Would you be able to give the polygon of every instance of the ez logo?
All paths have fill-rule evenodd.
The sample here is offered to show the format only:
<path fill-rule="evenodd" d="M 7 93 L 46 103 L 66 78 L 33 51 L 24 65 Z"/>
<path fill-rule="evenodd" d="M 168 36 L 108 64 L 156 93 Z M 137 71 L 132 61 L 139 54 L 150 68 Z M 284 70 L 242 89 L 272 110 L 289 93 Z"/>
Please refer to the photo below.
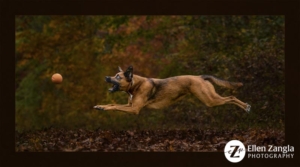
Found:
<path fill-rule="evenodd" d="M 246 153 L 246 150 L 244 144 L 238 140 L 231 140 L 231 141 L 227 143 L 224 149 L 225 157 L 226 157 L 228 161 L 235 163 L 240 162 L 244 157 Z"/>

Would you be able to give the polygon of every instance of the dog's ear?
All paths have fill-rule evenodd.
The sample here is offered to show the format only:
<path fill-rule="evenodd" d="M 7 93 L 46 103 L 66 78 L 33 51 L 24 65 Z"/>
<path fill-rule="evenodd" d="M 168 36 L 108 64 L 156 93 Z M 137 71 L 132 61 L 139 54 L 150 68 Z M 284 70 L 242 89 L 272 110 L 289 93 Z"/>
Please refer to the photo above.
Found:
<path fill-rule="evenodd" d="M 132 81 L 133 73 L 133 67 L 131 66 L 129 66 L 125 72 L 124 75 L 129 83 L 130 82 Z"/>
<path fill-rule="evenodd" d="M 119 72 L 123 72 L 123 71 L 119 65 L 118 68 Z"/>

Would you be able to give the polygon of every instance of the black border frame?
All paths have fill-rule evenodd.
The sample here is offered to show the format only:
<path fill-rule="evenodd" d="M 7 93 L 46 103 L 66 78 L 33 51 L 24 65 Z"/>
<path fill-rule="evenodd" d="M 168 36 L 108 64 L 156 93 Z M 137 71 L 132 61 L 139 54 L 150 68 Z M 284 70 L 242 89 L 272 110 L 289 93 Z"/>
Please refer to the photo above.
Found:
<path fill-rule="evenodd" d="M 0 148 L 1 152 L 0 159 L 1 166 L 100 166 L 204 166 L 268 166 L 295 166 L 300 165 L 297 160 L 299 160 L 300 139 L 299 126 L 299 76 L 299 32 L 300 28 L 299 5 L 299 0 L 227 0 L 181 1 L 160 1 L 156 0 L 148 1 L 132 1 L 116 0 L 106 1 L 60 0 L 56 1 L 46 0 L 41 1 L 37 0 L 6 0 L 2 0 L 0 6 L 0 11 L 1 21 L 0 28 L 1 32 L 0 37 L 0 68 L 1 77 L 0 133 Z M 250 159 L 246 158 L 239 163 L 235 164 L 228 162 L 223 153 L 142 153 L 138 152 L 128 153 L 64 153 L 60 152 L 56 153 L 21 153 L 15 152 L 15 139 L 14 137 L 15 127 L 14 123 L 15 119 L 14 111 L 15 99 L 14 76 L 15 68 L 14 56 L 15 42 L 14 30 L 15 24 L 15 15 L 47 15 L 51 14 L 66 15 L 78 15 L 85 14 L 98 15 L 102 14 L 129 15 L 168 15 L 172 14 L 179 15 L 243 15 L 285 15 L 286 37 L 285 46 L 286 62 L 285 66 L 286 90 L 286 119 L 285 130 L 286 134 L 285 143 L 295 147 L 294 159 Z"/>

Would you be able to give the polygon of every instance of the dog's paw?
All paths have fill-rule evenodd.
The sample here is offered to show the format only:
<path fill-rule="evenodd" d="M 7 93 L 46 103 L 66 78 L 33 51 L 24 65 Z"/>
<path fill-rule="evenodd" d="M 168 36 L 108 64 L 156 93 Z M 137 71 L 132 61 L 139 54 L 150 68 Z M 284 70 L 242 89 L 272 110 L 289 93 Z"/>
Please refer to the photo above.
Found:
<path fill-rule="evenodd" d="M 104 110 L 104 108 L 102 106 L 98 105 L 96 106 L 95 106 L 92 108 L 100 110 Z"/>
<path fill-rule="evenodd" d="M 246 104 L 247 104 L 245 111 L 248 113 L 249 113 L 251 109 L 251 104 L 250 106 L 247 102 Z"/>

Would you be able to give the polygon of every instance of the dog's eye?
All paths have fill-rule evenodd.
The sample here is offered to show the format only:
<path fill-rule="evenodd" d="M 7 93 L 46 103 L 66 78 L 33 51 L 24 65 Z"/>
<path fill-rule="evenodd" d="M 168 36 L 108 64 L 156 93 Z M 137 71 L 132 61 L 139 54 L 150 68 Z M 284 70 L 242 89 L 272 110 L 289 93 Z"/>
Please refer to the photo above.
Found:
<path fill-rule="evenodd" d="M 120 80 L 122 78 L 118 75 L 117 74 L 116 79 Z"/>

